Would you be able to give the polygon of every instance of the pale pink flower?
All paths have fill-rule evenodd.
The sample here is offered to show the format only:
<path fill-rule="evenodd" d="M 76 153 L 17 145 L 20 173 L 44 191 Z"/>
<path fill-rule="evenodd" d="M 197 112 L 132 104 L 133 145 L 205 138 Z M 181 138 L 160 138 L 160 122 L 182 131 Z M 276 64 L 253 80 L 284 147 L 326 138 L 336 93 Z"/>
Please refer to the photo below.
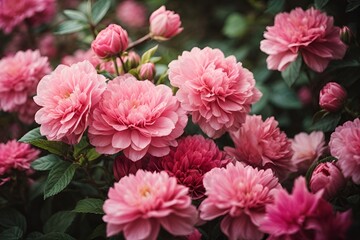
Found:
<path fill-rule="evenodd" d="M 306 185 L 305 178 L 299 177 L 295 182 L 292 194 L 288 194 L 285 190 L 279 190 L 275 197 L 274 203 L 266 206 L 266 215 L 262 222 L 261 221 L 260 229 L 270 235 L 269 240 L 280 240 L 284 239 L 293 240 L 299 240 L 297 239 L 308 240 L 345 239 L 346 232 L 351 223 L 350 212 L 338 213 L 334 213 L 331 204 L 322 199 L 322 190 L 314 194 L 310 193 L 307 189 Z"/>
<path fill-rule="evenodd" d="M 40 131 L 42 135 L 46 136 L 48 140 L 63 141 L 70 144 L 75 144 L 79 142 L 88 125 L 89 116 L 90 112 L 99 101 L 103 92 L 106 87 L 106 79 L 101 75 L 97 74 L 96 69 L 87 61 L 71 65 L 70 67 L 63 65 L 59 65 L 51 74 L 46 76 L 38 83 L 37 94 L 34 98 L 35 103 L 42 107 L 35 115 L 35 121 L 40 125 Z"/>
<path fill-rule="evenodd" d="M 172 148 L 169 154 L 160 158 L 152 158 L 147 169 L 159 171 L 165 170 L 170 176 L 176 177 L 179 183 L 189 188 L 189 194 L 194 199 L 200 199 L 204 196 L 205 190 L 203 184 L 203 177 L 205 173 L 216 167 L 225 167 L 231 160 L 224 152 L 220 151 L 214 141 L 210 139 L 206 139 L 200 135 L 193 136 L 190 136 L 180 139 L 176 148 Z"/>
<path fill-rule="evenodd" d="M 222 232 L 232 240 L 241 239 L 261 239 L 264 234 L 259 229 L 259 225 L 265 215 L 265 206 L 273 202 L 274 195 L 281 187 L 277 179 L 273 174 L 271 170 L 259 170 L 250 166 L 245 166 L 238 162 L 234 165 L 231 163 L 224 168 L 215 168 L 205 174 L 203 182 L 206 190 L 207 197 L 201 204 L 199 208 L 200 212 L 200 218 L 204 220 L 211 220 L 224 215 L 220 225 Z"/>
<path fill-rule="evenodd" d="M 150 240 L 156 240 L 159 233 L 160 227 L 162 227 L 171 234 L 177 236 L 182 236 L 191 234 L 194 230 L 194 225 L 198 220 L 196 208 L 191 203 L 191 199 L 188 195 L 188 189 L 181 185 L 177 184 L 176 179 L 168 176 L 166 172 L 154 173 L 140 170 L 134 175 L 130 175 L 123 178 L 109 190 L 108 197 L 103 206 L 105 214 L 103 219 L 107 224 L 107 236 L 109 237 L 117 234 L 123 232 L 126 239 L 131 240 L 145 239 Z"/>
<path fill-rule="evenodd" d="M 38 44 L 38 47 L 41 54 L 50 58 L 54 58 L 55 57 L 57 53 L 56 40 L 55 36 L 51 34 L 46 34 L 40 37 Z"/>
<path fill-rule="evenodd" d="M 12 170 L 16 170 L 23 171 L 29 170 L 31 162 L 38 158 L 40 151 L 32 148 L 29 144 L 17 142 L 16 140 L 12 140 L 5 143 L 0 143 L 0 177 Z"/>
<path fill-rule="evenodd" d="M 358 118 L 353 121 L 349 121 L 345 122 L 342 126 L 338 126 L 332 134 L 330 140 L 329 144 L 331 155 L 338 158 L 338 165 L 342 171 L 345 177 L 351 178 L 356 184 L 360 184 L 360 119 Z"/>
<path fill-rule="evenodd" d="M 328 82 L 320 91 L 319 100 L 319 104 L 321 108 L 326 110 L 330 112 L 335 112 L 341 110 L 347 98 L 347 93 L 345 89 L 339 84 L 335 82 Z"/>
<path fill-rule="evenodd" d="M 317 132 L 312 132 L 308 134 L 304 132 L 297 134 L 291 141 L 292 145 L 291 146 L 294 152 L 292 159 L 293 164 L 297 167 L 298 171 L 302 173 L 306 172 L 311 165 L 313 163 L 319 159 L 319 158 L 324 152 L 326 150 L 324 133 L 320 131 L 315 131 Z"/>
<path fill-rule="evenodd" d="M 26 102 L 22 105 L 18 107 L 15 111 L 18 115 L 19 120 L 24 123 L 27 124 L 32 124 L 35 120 L 35 116 L 36 112 L 41 108 L 34 102 L 33 98 L 28 98 Z"/>
<path fill-rule="evenodd" d="M 312 174 L 309 185 L 312 192 L 317 192 L 321 189 L 325 189 L 324 190 L 323 198 L 330 200 L 345 186 L 346 182 L 344 177 L 341 171 L 334 162 L 324 162 L 317 165 Z"/>
<path fill-rule="evenodd" d="M 118 56 L 121 52 L 125 51 L 128 46 L 128 40 L 129 42 L 127 31 L 120 26 L 115 24 L 111 24 L 101 31 L 99 33 L 96 37 L 94 41 L 92 42 L 91 47 L 94 53 L 100 58 L 106 58 L 114 56 Z"/>
<path fill-rule="evenodd" d="M 193 122 L 199 124 L 200 128 L 210 137 L 217 138 L 227 131 L 234 131 L 238 129 L 245 120 L 245 116 L 249 113 L 252 104 L 259 100 L 262 94 L 255 86 L 255 81 L 251 72 L 242 67 L 242 63 L 237 63 L 234 56 L 225 58 L 223 53 L 218 49 L 212 49 L 208 47 L 201 49 L 197 48 L 193 48 L 190 52 L 186 51 L 176 60 L 172 61 L 169 65 L 169 77 L 171 85 L 179 88 L 176 95 L 181 104 L 182 108 L 191 113 Z"/>
<path fill-rule="evenodd" d="M 268 68 L 276 70 L 283 71 L 288 67 L 290 63 L 294 62 L 300 53 L 307 66 L 317 72 L 322 72 L 327 66 L 331 59 L 342 59 L 346 51 L 346 45 L 340 39 L 340 28 L 333 25 L 333 17 L 330 17 L 316 9 L 312 8 L 305 11 L 300 8 L 296 8 L 289 13 L 279 13 L 275 18 L 274 26 L 267 26 L 267 30 L 264 34 L 265 39 L 260 42 L 260 49 L 269 55 L 267 59 Z"/>
<path fill-rule="evenodd" d="M 116 7 L 116 15 L 119 20 L 124 24 L 127 26 L 134 28 L 139 28 L 144 26 L 147 20 L 146 17 L 146 7 L 141 3 L 134 0 L 126 0 L 122 2 Z"/>
<path fill-rule="evenodd" d="M 35 24 L 40 24 L 49 21 L 55 12 L 55 0 L 21 0 L 17 1 L 11 0 L 0 0 L 0 27 L 5 33 L 9 33 L 17 26 L 27 19 L 31 22 Z"/>
<path fill-rule="evenodd" d="M 295 167 L 292 162 L 291 159 L 293 152 L 291 148 L 291 143 L 284 132 L 281 132 L 278 126 L 278 122 L 272 117 L 268 118 L 264 121 L 262 121 L 261 116 L 250 116 L 248 115 L 245 122 L 239 130 L 235 132 L 230 132 L 230 135 L 235 145 L 235 148 L 225 147 L 225 151 L 232 156 L 234 156 L 237 160 L 252 166 L 262 169 L 272 169 L 278 177 L 282 180 L 286 178 L 289 173 L 295 171 Z"/>
<path fill-rule="evenodd" d="M 27 99 L 35 93 L 37 85 L 41 78 L 51 71 L 47 57 L 42 57 L 38 51 L 26 50 L 28 51 L 19 51 L 13 56 L 6 57 L 0 60 L 0 109 L 6 111 L 13 111 L 20 106 L 26 103 Z"/>
<path fill-rule="evenodd" d="M 152 13 L 149 20 L 150 22 L 150 33 L 154 39 L 162 41 L 167 40 L 179 34 L 184 29 L 181 27 L 181 23 L 180 16 L 176 13 L 174 11 L 166 10 L 165 6 L 161 6 L 161 7 Z"/>
<path fill-rule="evenodd" d="M 125 74 L 110 81 L 99 105 L 92 114 L 89 130 L 89 138 L 92 145 L 96 147 L 97 151 L 104 154 L 113 154 L 123 150 L 124 155 L 135 162 L 142 158 L 147 153 L 157 157 L 164 156 L 170 152 L 170 146 L 177 146 L 176 139 L 182 134 L 187 122 L 187 117 L 183 109 L 180 108 L 180 104 L 172 94 L 172 89 L 165 85 L 161 85 L 155 86 L 151 81 L 139 81 L 130 74 Z"/>

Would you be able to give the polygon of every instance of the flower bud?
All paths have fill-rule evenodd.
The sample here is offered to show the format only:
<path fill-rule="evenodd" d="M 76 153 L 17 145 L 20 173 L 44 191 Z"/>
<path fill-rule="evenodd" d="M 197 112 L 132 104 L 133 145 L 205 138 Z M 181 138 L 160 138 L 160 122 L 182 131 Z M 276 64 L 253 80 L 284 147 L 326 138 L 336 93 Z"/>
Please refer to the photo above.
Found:
<path fill-rule="evenodd" d="M 99 33 L 96 38 L 92 43 L 91 46 L 93 50 L 93 51 L 98 57 L 102 58 L 106 58 L 118 55 L 119 53 L 124 51 L 127 49 L 128 45 L 128 36 L 127 31 L 122 28 L 121 26 L 114 24 L 110 24 L 110 25 Z"/>
<path fill-rule="evenodd" d="M 302 86 L 304 87 L 301 87 L 297 93 L 299 100 L 303 103 L 301 104 L 306 105 L 311 104 L 312 100 L 312 96 L 310 88 L 306 86 Z"/>
<path fill-rule="evenodd" d="M 335 82 L 329 82 L 320 90 L 319 104 L 321 108 L 326 110 L 330 112 L 335 112 L 341 109 L 347 97 L 347 94 L 345 90 L 342 86 Z"/>
<path fill-rule="evenodd" d="M 166 10 L 165 6 L 161 6 L 160 8 L 152 13 L 150 17 L 150 33 L 154 39 L 163 41 L 175 36 L 176 35 L 180 33 L 183 29 L 181 26 L 180 16 L 173 11 Z"/>
<path fill-rule="evenodd" d="M 139 74 L 140 79 L 143 80 L 147 79 L 148 80 L 153 80 L 155 75 L 155 67 L 154 63 L 149 62 L 149 63 L 142 64 L 140 67 Z"/>
<path fill-rule="evenodd" d="M 340 29 L 340 38 L 344 43 L 349 45 L 350 44 L 352 43 L 354 37 L 353 34 L 348 26 L 345 26 Z"/>
<path fill-rule="evenodd" d="M 132 51 L 131 50 L 125 58 L 124 56 L 124 63 L 125 61 L 127 68 L 128 66 L 128 69 L 136 68 L 139 65 L 140 61 L 140 57 L 136 52 Z"/>
<path fill-rule="evenodd" d="M 320 163 L 315 169 L 312 174 L 312 176 L 310 180 L 310 187 L 311 191 L 315 193 L 316 192 L 324 188 L 324 192 L 323 196 L 324 198 L 329 200 L 335 196 L 338 192 L 345 184 L 345 179 L 342 173 L 339 168 L 338 168 L 334 162 L 327 162 L 323 163 Z"/>

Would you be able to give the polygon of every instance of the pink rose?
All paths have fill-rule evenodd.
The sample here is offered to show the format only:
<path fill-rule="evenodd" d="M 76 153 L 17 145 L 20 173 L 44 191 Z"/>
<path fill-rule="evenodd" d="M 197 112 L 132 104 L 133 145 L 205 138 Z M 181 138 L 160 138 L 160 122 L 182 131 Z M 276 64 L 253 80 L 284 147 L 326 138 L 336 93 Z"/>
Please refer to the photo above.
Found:
<path fill-rule="evenodd" d="M 339 168 L 338 168 L 334 162 L 324 162 L 326 163 L 321 163 L 317 166 L 312 174 L 312 176 L 310 182 L 310 187 L 311 191 L 315 193 L 324 188 L 324 192 L 323 197 L 326 199 L 330 199 L 334 197 L 337 193 L 345 184 L 345 179 Z"/>
<path fill-rule="evenodd" d="M 161 7 L 152 13 L 150 17 L 150 32 L 153 38 L 157 40 L 166 40 L 173 37 L 181 32 L 183 29 L 181 26 L 180 16 L 173 11 L 166 10 L 165 6 L 161 6 Z"/>
<path fill-rule="evenodd" d="M 96 38 L 92 43 L 91 46 L 96 55 L 101 58 L 107 58 L 109 57 L 118 55 L 120 52 L 125 51 L 128 46 L 128 36 L 127 31 L 122 28 L 121 26 L 114 24 L 110 24 L 110 25 L 99 33 Z"/>
<path fill-rule="evenodd" d="M 319 99 L 319 104 L 321 108 L 326 110 L 330 112 L 335 112 L 341 109 L 347 97 L 347 94 L 345 90 L 342 86 L 335 82 L 329 82 L 321 89 Z"/>

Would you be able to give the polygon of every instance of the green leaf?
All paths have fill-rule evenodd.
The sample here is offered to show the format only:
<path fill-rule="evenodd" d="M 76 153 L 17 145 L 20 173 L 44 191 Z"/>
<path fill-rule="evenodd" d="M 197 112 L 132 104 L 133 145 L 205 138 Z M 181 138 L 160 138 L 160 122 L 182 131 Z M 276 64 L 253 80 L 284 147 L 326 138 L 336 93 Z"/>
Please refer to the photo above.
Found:
<path fill-rule="evenodd" d="M 69 145 L 62 142 L 54 141 L 50 141 L 43 139 L 35 139 L 30 142 L 30 144 L 40 148 L 48 151 L 51 153 L 62 156 L 66 156 L 67 152 L 70 147 Z"/>
<path fill-rule="evenodd" d="M 322 9 L 328 4 L 329 0 L 315 0 L 315 7 L 318 9 Z"/>
<path fill-rule="evenodd" d="M 271 93 L 269 93 L 269 100 L 276 106 L 285 109 L 299 109 L 303 106 L 302 105 L 296 94 L 294 90 L 289 88 L 286 84 L 281 81 L 279 83 L 275 84 Z"/>
<path fill-rule="evenodd" d="M 49 154 L 38 159 L 31 163 L 31 167 L 35 170 L 42 171 L 50 170 L 57 164 L 62 160 L 57 156 L 53 154 Z"/>
<path fill-rule="evenodd" d="M 46 234 L 39 238 L 37 239 L 40 240 L 74 240 L 76 239 L 71 236 L 65 233 L 57 232 L 54 232 Z"/>
<path fill-rule="evenodd" d="M 17 210 L 10 208 L 0 209 L 0 226 L 5 227 L 3 228 L 17 227 L 24 232 L 26 232 L 26 228 L 27 226 L 25 217 L 19 212 Z"/>
<path fill-rule="evenodd" d="M 339 122 L 341 118 L 341 113 L 330 113 L 326 115 L 324 115 L 321 119 L 317 121 L 312 125 L 311 130 L 319 130 L 325 132 L 333 131 L 335 129 Z"/>
<path fill-rule="evenodd" d="M 86 157 L 88 161 L 92 161 L 95 160 L 101 156 L 101 154 L 97 152 L 95 148 L 92 148 L 88 150 L 86 154 Z"/>
<path fill-rule="evenodd" d="M 72 164 L 64 161 L 60 161 L 57 165 L 53 167 L 49 173 L 45 187 L 44 195 L 44 199 L 45 199 L 58 193 L 65 189 L 66 187 L 71 181 L 73 177 L 78 166 L 79 165 Z"/>
<path fill-rule="evenodd" d="M 100 239 L 106 238 L 106 224 L 103 223 L 101 224 L 96 227 L 88 238 L 88 239 L 92 240 L 90 239 L 95 239 L 102 238 Z"/>
<path fill-rule="evenodd" d="M 75 209 L 74 208 L 73 212 L 80 213 L 87 213 L 100 214 L 104 214 L 102 207 L 103 207 L 104 202 L 102 199 L 88 198 L 87 199 L 83 199 L 77 202 Z"/>
<path fill-rule="evenodd" d="M 55 232 L 65 233 L 68 228 L 72 223 L 76 215 L 77 214 L 70 211 L 61 211 L 56 213 L 49 218 L 44 225 L 43 229 L 44 233 L 48 233 Z"/>
<path fill-rule="evenodd" d="M 299 78 L 300 76 L 300 71 L 302 63 L 302 59 L 300 55 L 299 55 L 295 61 L 293 62 L 281 73 L 283 78 L 290 88 Z"/>
<path fill-rule="evenodd" d="M 25 135 L 18 140 L 20 142 L 29 143 L 34 140 L 37 139 L 39 139 L 43 138 L 40 132 L 40 127 L 33 129 L 25 134 Z"/>
<path fill-rule="evenodd" d="M 14 227 L 9 228 L 0 233 L 0 239 L 9 240 L 15 240 L 22 239 L 23 233 L 23 231 L 18 227 L 14 226 Z"/>
<path fill-rule="evenodd" d="M 249 26 L 248 21 L 244 16 L 238 13 L 232 13 L 232 14 L 228 16 L 225 22 L 223 30 L 223 34 L 228 37 L 231 38 L 242 37 L 246 32 Z"/>
<path fill-rule="evenodd" d="M 87 28 L 87 24 L 80 22 L 76 20 L 67 20 L 63 22 L 56 28 L 56 29 L 54 33 L 59 35 L 66 34 L 74 33 L 84 29 Z"/>
<path fill-rule="evenodd" d="M 99 0 L 93 5 L 92 10 L 92 16 L 93 24 L 98 24 L 104 17 L 108 11 L 111 5 L 111 0 Z"/>
<path fill-rule="evenodd" d="M 26 238 L 26 240 L 37 240 L 39 239 L 44 235 L 40 232 L 32 232 L 28 234 Z"/>
<path fill-rule="evenodd" d="M 350 12 L 353 11 L 359 7 L 360 7 L 360 0 L 348 0 L 348 4 L 346 8 L 346 12 Z"/>
<path fill-rule="evenodd" d="M 87 23 L 87 19 L 86 15 L 82 12 L 81 11 L 66 9 L 68 10 L 64 10 L 64 15 L 68 17 L 68 18 L 72 20 L 76 20 L 82 22 Z"/>
<path fill-rule="evenodd" d="M 156 46 L 148 50 L 141 56 L 140 65 L 145 63 L 149 62 L 152 56 L 154 55 L 158 48 L 158 45 L 156 45 Z"/>
<path fill-rule="evenodd" d="M 80 157 L 79 156 L 89 145 L 89 144 L 86 137 L 84 136 L 83 136 L 79 143 L 74 146 L 74 158 Z"/>
<path fill-rule="evenodd" d="M 274 15 L 278 13 L 283 11 L 284 9 L 285 4 L 285 0 L 271 0 L 268 2 L 268 6 L 265 12 L 267 13 L 274 14 Z"/>

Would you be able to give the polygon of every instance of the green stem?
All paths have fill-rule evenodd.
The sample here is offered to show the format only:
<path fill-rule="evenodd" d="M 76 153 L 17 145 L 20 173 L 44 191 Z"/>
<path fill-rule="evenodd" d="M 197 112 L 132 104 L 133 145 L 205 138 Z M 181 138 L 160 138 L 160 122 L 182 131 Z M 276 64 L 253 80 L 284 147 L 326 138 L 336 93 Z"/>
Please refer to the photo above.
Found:
<path fill-rule="evenodd" d="M 349 108 L 345 105 L 345 107 L 344 107 L 346 112 L 353 117 L 356 118 L 360 115 L 358 114 L 360 113 L 354 112 Z"/>
<path fill-rule="evenodd" d="M 119 56 L 118 56 L 121 62 L 123 71 L 125 72 L 123 73 L 127 73 L 128 72 L 124 62 L 122 58 L 121 54 L 120 52 Z"/>
<path fill-rule="evenodd" d="M 126 50 L 127 51 L 145 42 L 150 39 L 151 39 L 151 35 L 149 32 L 148 34 L 144 36 L 133 42 L 131 42 Z"/>
<path fill-rule="evenodd" d="M 116 57 L 113 57 L 112 59 L 114 63 L 114 66 L 117 76 L 121 76 L 120 75 L 117 62 L 116 59 Z"/>

